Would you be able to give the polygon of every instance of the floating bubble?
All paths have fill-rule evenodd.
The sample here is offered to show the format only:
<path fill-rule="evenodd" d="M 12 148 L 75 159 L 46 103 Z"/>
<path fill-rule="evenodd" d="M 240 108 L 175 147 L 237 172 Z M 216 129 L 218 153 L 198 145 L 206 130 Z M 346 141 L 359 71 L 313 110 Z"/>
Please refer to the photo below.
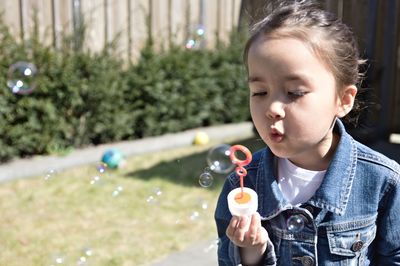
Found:
<path fill-rule="evenodd" d="M 157 196 L 161 196 L 162 194 L 162 190 L 160 188 L 156 187 L 153 189 L 154 194 Z"/>
<path fill-rule="evenodd" d="M 196 211 L 192 212 L 192 213 L 189 218 L 190 218 L 191 221 L 195 221 L 198 220 L 199 216 L 200 218 L 200 213 L 197 211 Z"/>
<path fill-rule="evenodd" d="M 192 50 L 204 48 L 206 39 L 205 38 L 205 34 L 206 32 L 204 26 L 201 24 L 196 24 L 198 25 L 194 25 L 190 26 L 188 30 L 189 34 L 188 38 L 185 44 L 185 48 Z"/>
<path fill-rule="evenodd" d="M 121 186 L 117 186 L 114 191 L 113 190 L 112 196 L 115 197 L 119 196 L 123 190 L 123 187 Z"/>
<path fill-rule="evenodd" d="M 191 39 L 189 39 L 186 43 L 185 47 L 188 49 L 192 49 L 195 48 L 196 42 L 195 40 Z"/>
<path fill-rule="evenodd" d="M 199 27 L 196 31 L 197 35 L 199 36 L 203 36 L 205 33 L 205 29 L 203 27 L 199 26 Z"/>
<path fill-rule="evenodd" d="M 302 231 L 305 223 L 303 215 L 302 215 L 294 214 L 296 215 L 291 215 L 287 220 L 286 225 L 287 223 L 287 228 L 289 231 L 294 233 Z"/>
<path fill-rule="evenodd" d="M 226 174 L 230 172 L 234 169 L 235 165 L 231 162 L 230 157 L 230 150 L 231 146 L 226 144 L 222 144 L 216 146 L 209 150 L 207 157 L 207 161 L 208 165 L 213 172 L 220 174 Z"/>
<path fill-rule="evenodd" d="M 15 94 L 29 94 L 35 89 L 36 85 L 36 77 L 37 69 L 35 65 L 28 62 L 20 61 L 11 65 L 8 70 L 7 85 L 11 91 Z"/>
<path fill-rule="evenodd" d="M 204 252 L 207 253 L 208 253 L 213 250 L 217 250 L 219 242 L 220 242 L 219 239 L 214 239 L 216 240 L 211 241 L 209 245 L 205 248 L 204 247 Z"/>
<path fill-rule="evenodd" d="M 44 180 L 47 181 L 53 178 L 54 178 L 55 174 L 56 176 L 56 171 L 54 169 L 51 169 L 47 170 L 46 174 L 45 172 Z"/>
<path fill-rule="evenodd" d="M 156 198 L 152 195 L 150 195 L 146 200 L 147 203 L 152 204 L 156 204 L 158 202 Z"/>
<path fill-rule="evenodd" d="M 91 248 L 84 248 L 82 251 L 85 256 L 89 257 L 93 255 L 93 252 Z"/>
<path fill-rule="evenodd" d="M 58 255 L 54 255 L 50 264 L 48 265 L 50 266 L 54 266 L 65 265 L 66 259 L 65 261 L 65 257 L 61 254 L 56 254 Z"/>
<path fill-rule="evenodd" d="M 208 208 L 208 203 L 204 200 L 200 200 L 199 205 L 200 203 L 200 207 L 204 210 L 207 210 Z"/>
<path fill-rule="evenodd" d="M 210 187 L 213 183 L 213 177 L 210 173 L 206 172 L 202 173 L 199 177 L 199 182 L 200 186 L 204 187 L 205 188 Z"/>
<path fill-rule="evenodd" d="M 106 164 L 102 162 L 100 163 L 96 166 L 96 167 L 99 173 L 102 174 L 106 172 L 107 168 L 107 164 Z"/>
<path fill-rule="evenodd" d="M 100 176 L 97 175 L 93 177 L 90 182 L 91 185 L 99 184 L 101 180 Z"/>
<path fill-rule="evenodd" d="M 76 265 L 79 266 L 86 266 L 87 264 L 87 258 L 85 256 L 81 256 L 77 261 Z"/>
<path fill-rule="evenodd" d="M 93 252 L 91 248 L 84 248 L 81 250 L 81 254 L 76 263 L 77 266 L 87 266 L 88 264 L 88 260 L 93 254 Z"/>

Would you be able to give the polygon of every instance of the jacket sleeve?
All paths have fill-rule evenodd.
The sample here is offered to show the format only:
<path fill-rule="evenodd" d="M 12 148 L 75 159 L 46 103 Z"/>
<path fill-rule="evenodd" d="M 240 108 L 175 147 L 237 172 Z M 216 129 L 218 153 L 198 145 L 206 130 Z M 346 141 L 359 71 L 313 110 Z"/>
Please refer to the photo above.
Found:
<path fill-rule="evenodd" d="M 240 251 L 238 247 L 234 245 L 226 235 L 226 230 L 229 224 L 232 217 L 229 211 L 227 200 L 227 195 L 233 188 L 229 181 L 228 177 L 225 182 L 224 186 L 218 200 L 216 209 L 215 214 L 215 218 L 219 240 L 218 249 L 218 266 L 234 266 L 241 265 Z M 273 244 L 269 240 L 262 264 L 259 265 L 276 265 L 276 258 Z"/>
<path fill-rule="evenodd" d="M 379 209 L 379 216 L 377 232 L 377 257 L 376 255 L 377 265 L 400 265 L 400 189 L 400 176 L 399 172 L 393 172 L 386 189 Z"/>

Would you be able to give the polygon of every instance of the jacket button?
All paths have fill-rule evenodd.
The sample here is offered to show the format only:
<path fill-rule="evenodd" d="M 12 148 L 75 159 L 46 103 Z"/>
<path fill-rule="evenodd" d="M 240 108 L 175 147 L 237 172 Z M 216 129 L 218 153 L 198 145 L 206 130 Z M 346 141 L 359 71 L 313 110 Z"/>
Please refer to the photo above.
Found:
<path fill-rule="evenodd" d="M 314 259 L 310 256 L 304 256 L 301 258 L 301 262 L 303 266 L 313 266 L 314 264 Z"/>
<path fill-rule="evenodd" d="M 357 252 L 361 250 L 364 244 L 363 241 L 359 240 L 355 242 L 352 245 L 351 249 L 353 252 Z"/>

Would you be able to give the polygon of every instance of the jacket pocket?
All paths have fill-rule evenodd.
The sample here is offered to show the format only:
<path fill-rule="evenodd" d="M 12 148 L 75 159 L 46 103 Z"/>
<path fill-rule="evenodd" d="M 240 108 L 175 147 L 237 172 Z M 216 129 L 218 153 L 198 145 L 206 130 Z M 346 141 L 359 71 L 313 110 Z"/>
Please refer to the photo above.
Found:
<path fill-rule="evenodd" d="M 352 257 L 357 257 L 364 252 L 371 243 L 375 237 L 376 233 L 376 216 L 372 217 L 369 217 L 354 221 L 340 223 L 338 224 L 327 226 L 326 229 L 330 253 L 341 256 Z"/>

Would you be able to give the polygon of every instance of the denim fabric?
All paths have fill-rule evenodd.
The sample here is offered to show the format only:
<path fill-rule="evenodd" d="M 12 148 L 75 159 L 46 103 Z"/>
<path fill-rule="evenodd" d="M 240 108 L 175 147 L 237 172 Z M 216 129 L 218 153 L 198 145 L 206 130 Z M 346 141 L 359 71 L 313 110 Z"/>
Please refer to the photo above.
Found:
<path fill-rule="evenodd" d="M 335 130 L 341 136 L 339 144 L 321 186 L 310 200 L 299 206 L 293 206 L 285 200 L 279 188 L 276 179 L 276 159 L 268 148 L 259 151 L 254 154 L 251 164 L 246 167 L 248 173 L 245 179 L 245 186 L 252 188 L 258 193 L 258 211 L 262 218 L 262 224 L 267 230 L 272 243 L 266 251 L 262 265 L 396 265 L 400 265 L 400 166 L 395 162 L 359 143 L 346 133 L 341 121 L 337 120 Z M 215 216 L 218 234 L 220 238 L 218 253 L 219 265 L 237 265 L 241 263 L 238 249 L 226 236 L 225 232 L 231 218 L 227 203 L 227 194 L 233 189 L 239 186 L 239 177 L 233 173 L 226 180 L 218 201 Z M 294 214 L 302 216 L 305 222 L 304 228 L 298 232 L 290 232 L 287 228 L 287 218 Z"/>

